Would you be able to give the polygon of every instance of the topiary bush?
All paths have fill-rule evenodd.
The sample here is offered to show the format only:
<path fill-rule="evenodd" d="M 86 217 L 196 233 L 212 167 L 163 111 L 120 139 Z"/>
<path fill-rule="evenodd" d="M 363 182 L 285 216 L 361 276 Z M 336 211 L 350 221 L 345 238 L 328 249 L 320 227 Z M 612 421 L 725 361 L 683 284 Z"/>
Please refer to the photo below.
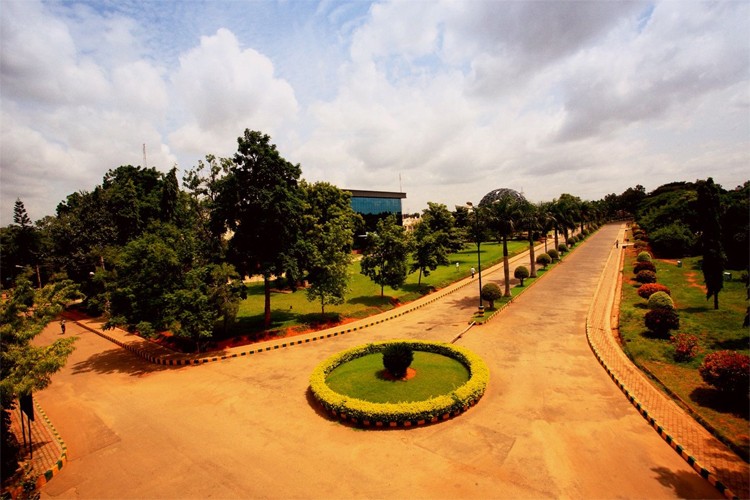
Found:
<path fill-rule="evenodd" d="M 633 269 L 633 273 L 636 274 L 643 270 L 648 270 L 653 272 L 657 271 L 655 264 L 651 261 L 644 261 L 642 262 L 636 262 Z"/>
<path fill-rule="evenodd" d="M 573 247 L 576 243 L 576 239 L 572 238 L 574 237 L 569 237 L 566 242 L 569 247 Z"/>
<path fill-rule="evenodd" d="M 636 274 L 635 279 L 638 282 L 643 284 L 648 283 L 656 283 L 656 276 L 655 272 L 647 270 L 643 270 Z"/>
<path fill-rule="evenodd" d="M 708 384 L 723 392 L 747 396 L 750 389 L 750 357 L 735 351 L 721 350 L 707 355 L 699 368 L 699 372 L 703 380 Z"/>
<path fill-rule="evenodd" d="M 674 309 L 674 303 L 670 295 L 663 291 L 658 291 L 652 294 L 651 294 L 648 300 L 648 307 L 650 310 L 659 309 Z"/>
<path fill-rule="evenodd" d="M 520 280 L 520 286 L 524 286 L 524 280 L 530 276 L 530 272 L 528 268 L 524 266 L 517 266 L 514 271 L 514 277 Z M 539 259 L 537 257 L 537 263 L 539 263 Z M 539 256 L 544 255 L 544 253 Z"/>
<path fill-rule="evenodd" d="M 487 283 L 482 287 L 481 292 L 481 298 L 489 303 L 490 309 L 494 309 L 494 302 L 502 297 L 502 292 L 499 286 L 495 283 Z"/>
<path fill-rule="evenodd" d="M 637 263 L 638 262 L 643 262 L 649 261 L 653 260 L 649 252 L 645 251 L 641 252 L 640 252 L 636 258 Z"/>
<path fill-rule="evenodd" d="M 558 251 L 562 254 L 566 253 L 570 250 L 569 249 L 567 245 L 563 243 L 562 243 L 558 245 Z"/>
<path fill-rule="evenodd" d="M 700 350 L 697 336 L 686 334 L 678 334 L 671 337 L 670 341 L 674 346 L 674 352 L 673 356 L 675 361 L 681 362 L 690 361 L 697 355 Z"/>
<path fill-rule="evenodd" d="M 670 330 L 675 330 L 679 328 L 679 317 L 673 309 L 654 309 L 647 312 L 644 317 L 644 321 L 646 328 L 657 336 L 666 338 L 668 335 Z"/>
<path fill-rule="evenodd" d="M 545 269 L 552 261 L 552 260 L 551 256 L 547 253 L 540 253 L 536 258 L 536 263 L 542 265 Z"/>
<path fill-rule="evenodd" d="M 552 260 L 553 262 L 559 260 L 560 256 L 557 250 L 553 248 L 551 248 L 546 252 Z"/>
<path fill-rule="evenodd" d="M 657 283 L 648 283 L 640 286 L 637 291 L 638 295 L 642 298 L 648 300 L 653 293 L 660 292 L 664 292 L 669 295 L 671 295 L 671 290 L 667 286 Z"/>
<path fill-rule="evenodd" d="M 388 345 L 383 351 L 383 365 L 393 378 L 400 379 L 405 376 L 408 368 L 411 364 L 413 360 L 413 351 L 408 343 L 399 342 Z"/>

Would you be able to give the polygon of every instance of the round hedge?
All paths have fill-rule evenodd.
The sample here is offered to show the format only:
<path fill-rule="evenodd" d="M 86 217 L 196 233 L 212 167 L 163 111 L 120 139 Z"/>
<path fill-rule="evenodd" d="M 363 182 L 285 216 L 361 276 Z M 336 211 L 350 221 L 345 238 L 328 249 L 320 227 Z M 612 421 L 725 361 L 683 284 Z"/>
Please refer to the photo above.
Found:
<path fill-rule="evenodd" d="M 466 410 L 480 399 L 484 393 L 489 379 L 489 369 L 481 358 L 467 349 L 449 344 L 425 341 L 397 340 L 367 344 L 343 351 L 332 356 L 316 367 L 310 378 L 310 387 L 314 397 L 326 411 L 342 419 L 369 426 L 406 426 L 417 425 L 449 418 Z M 393 343 L 407 343 L 416 351 L 432 352 L 452 358 L 465 365 L 470 374 L 467 382 L 449 393 L 422 401 L 402 403 L 375 403 L 345 396 L 334 391 L 326 384 L 326 377 L 337 367 L 351 360 L 367 355 L 381 352 Z"/>
<path fill-rule="evenodd" d="M 674 309 L 674 303 L 670 295 L 663 291 L 657 291 L 652 293 L 648 299 L 647 306 L 649 310 L 658 309 Z"/>

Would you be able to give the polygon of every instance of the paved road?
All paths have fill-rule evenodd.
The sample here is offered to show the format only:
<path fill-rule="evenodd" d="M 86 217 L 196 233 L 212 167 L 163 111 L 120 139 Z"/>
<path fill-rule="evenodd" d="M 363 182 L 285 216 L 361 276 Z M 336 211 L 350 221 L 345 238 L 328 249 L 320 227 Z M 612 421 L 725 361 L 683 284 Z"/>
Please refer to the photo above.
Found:
<path fill-rule="evenodd" d="M 486 326 L 472 328 L 458 342 L 483 356 L 493 373 L 486 395 L 474 409 L 445 423 L 407 430 L 363 431 L 337 423 L 320 414 L 308 395 L 308 377 L 315 365 L 339 350 L 368 341 L 400 337 L 449 340 L 465 328 L 466 307 L 473 307 L 476 290 L 470 286 L 415 312 L 356 333 L 291 348 L 194 367 L 167 367 L 149 363 L 72 323 L 67 330 L 81 338 L 65 369 L 54 377 L 52 386 L 36 396 L 68 445 L 68 465 L 41 490 L 44 498 L 205 498 L 375 498 L 398 497 L 435 498 L 658 498 L 721 498 L 718 493 L 667 446 L 620 393 L 593 356 L 585 338 L 585 316 L 618 227 L 609 226 L 602 229 Z M 48 340 L 59 332 L 52 327 L 42 335 Z"/>

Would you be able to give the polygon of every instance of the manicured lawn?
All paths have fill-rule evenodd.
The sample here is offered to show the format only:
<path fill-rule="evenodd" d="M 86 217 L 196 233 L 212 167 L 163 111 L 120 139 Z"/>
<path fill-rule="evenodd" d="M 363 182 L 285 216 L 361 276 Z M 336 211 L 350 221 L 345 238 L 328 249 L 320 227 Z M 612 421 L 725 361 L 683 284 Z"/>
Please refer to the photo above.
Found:
<path fill-rule="evenodd" d="M 654 260 L 657 267 L 657 281 L 669 287 L 680 319 L 680 329 L 672 334 L 683 333 L 694 335 L 700 340 L 701 352 L 690 362 L 677 362 L 673 359 L 674 349 L 669 340 L 654 337 L 645 329 L 643 318 L 647 311 L 646 301 L 637 295 L 637 283 L 631 280 L 636 251 L 627 249 L 624 264 L 620 324 L 620 331 L 626 353 L 639 365 L 646 368 L 663 384 L 737 449 L 743 450 L 746 458 L 750 444 L 748 434 L 749 424 L 748 419 L 749 407 L 747 398 L 728 398 L 703 382 L 697 370 L 706 354 L 718 350 L 728 349 L 750 354 L 750 331 L 742 326 L 747 305 L 745 285 L 738 279 L 741 271 L 731 271 L 734 280 L 724 282 L 724 288 L 719 295 L 719 310 L 713 310 L 713 300 L 706 301 L 702 274 L 698 257 L 683 259 L 683 267 L 678 267 L 676 261 Z"/>
<path fill-rule="evenodd" d="M 431 291 L 443 288 L 456 281 L 469 276 L 471 267 L 476 267 L 476 246 L 468 245 L 463 251 L 450 255 L 451 265 L 439 267 L 428 276 L 423 276 L 421 285 L 417 284 L 418 272 L 409 275 L 405 284 L 401 289 L 395 290 L 385 287 L 384 297 L 380 297 L 380 287 L 368 278 L 361 274 L 359 261 L 354 262 L 350 268 L 351 279 L 350 288 L 344 304 L 336 306 L 326 306 L 326 317 L 321 316 L 319 302 L 308 302 L 304 290 L 300 289 L 295 292 L 281 291 L 274 291 L 271 298 L 272 316 L 272 329 L 280 333 L 289 328 L 309 329 L 317 328 L 351 318 L 356 319 L 365 317 L 394 308 L 398 305 L 415 300 Z M 237 317 L 237 321 L 230 335 L 253 335 L 263 331 L 263 309 L 264 305 L 263 284 L 258 281 L 248 285 L 248 298 L 241 303 Z M 502 246 L 496 243 L 482 243 L 481 248 L 482 269 L 486 269 L 502 260 Z M 515 255 L 527 249 L 529 243 L 522 241 L 511 241 L 509 245 L 509 254 Z"/>
<path fill-rule="evenodd" d="M 465 366 L 455 359 L 438 354 L 414 350 L 414 359 L 410 367 L 416 370 L 416 376 L 409 380 L 389 380 L 384 377 L 383 357 L 382 353 L 371 354 L 357 358 L 341 365 L 328 375 L 326 381 L 329 387 L 340 394 L 376 403 L 422 401 L 443 394 L 449 393 L 469 380 L 469 373 Z"/>

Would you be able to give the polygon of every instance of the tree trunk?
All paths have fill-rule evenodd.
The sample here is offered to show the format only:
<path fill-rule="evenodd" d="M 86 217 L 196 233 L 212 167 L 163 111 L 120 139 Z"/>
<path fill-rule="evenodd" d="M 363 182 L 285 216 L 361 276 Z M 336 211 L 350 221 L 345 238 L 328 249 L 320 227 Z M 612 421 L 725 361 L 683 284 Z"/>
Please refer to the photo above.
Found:
<path fill-rule="evenodd" d="M 422 270 L 421 266 L 419 270 L 418 281 L 418 286 L 422 286 L 421 285 Z"/>
<path fill-rule="evenodd" d="M 530 232 L 529 242 L 530 248 L 529 253 L 530 251 L 530 278 L 536 278 L 537 276 L 535 264 L 535 255 L 534 242 Z M 522 283 L 523 285 L 523 280 Z"/>
<path fill-rule="evenodd" d="M 269 277 L 264 275 L 264 325 L 265 329 L 269 329 L 271 322 L 271 301 L 270 299 L 271 295 L 271 288 L 270 281 Z"/>
<path fill-rule="evenodd" d="M 381 284 L 381 298 L 384 297 L 384 286 L 385 285 Z"/>
<path fill-rule="evenodd" d="M 560 248 L 559 247 L 558 232 L 557 227 L 555 227 L 554 234 L 555 248 L 556 250 Z"/>
<path fill-rule="evenodd" d="M 719 305 L 718 292 L 717 292 L 715 293 L 714 294 L 714 309 L 717 310 L 719 309 Z"/>
<path fill-rule="evenodd" d="M 511 297 L 510 286 L 510 282 L 509 261 L 508 257 L 507 236 L 504 235 L 502 239 L 503 243 L 503 254 L 504 268 L 505 286 L 504 297 Z"/>

